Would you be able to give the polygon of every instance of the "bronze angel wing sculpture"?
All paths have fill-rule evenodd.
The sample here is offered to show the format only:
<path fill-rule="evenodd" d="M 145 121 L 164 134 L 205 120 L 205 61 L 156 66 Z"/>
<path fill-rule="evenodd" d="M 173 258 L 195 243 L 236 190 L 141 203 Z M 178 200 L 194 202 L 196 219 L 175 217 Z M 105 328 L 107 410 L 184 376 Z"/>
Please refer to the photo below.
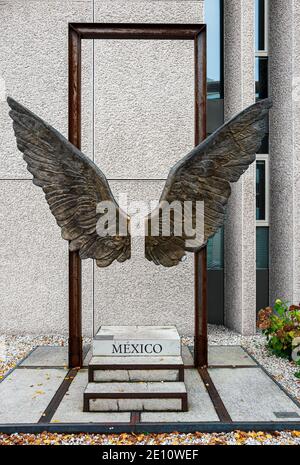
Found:
<path fill-rule="evenodd" d="M 158 205 L 146 218 L 145 257 L 154 264 L 169 267 L 179 265 L 187 251 L 198 252 L 224 223 L 227 203 L 231 192 L 230 183 L 236 182 L 254 160 L 264 135 L 265 119 L 272 104 L 269 98 L 251 106 L 223 125 L 176 164 L 170 171 Z M 61 229 L 62 237 L 69 241 L 69 247 L 72 252 L 78 250 L 81 259 L 94 258 L 99 268 L 108 266 L 114 261 L 123 262 L 131 257 L 130 217 L 117 205 L 105 176 L 95 164 L 56 130 L 16 101 L 9 97 L 8 102 L 18 147 L 27 163 L 27 168 L 33 176 L 33 183 L 42 188 L 51 211 Z M 184 231 L 179 236 L 174 225 L 174 216 L 170 215 L 170 233 L 165 235 L 161 219 L 165 208 L 174 202 L 183 206 L 187 201 L 192 205 L 191 212 L 192 222 L 195 227 L 195 209 L 193 205 L 197 202 L 204 202 L 204 236 L 202 242 L 192 246 L 188 245 L 188 237 Z M 98 235 L 97 224 L 103 213 L 98 211 L 97 205 L 103 201 L 112 202 L 117 212 L 116 219 L 117 224 L 113 231 L 107 230 L 106 235 Z M 120 234 L 119 224 L 126 225 L 126 231 Z M 156 229 L 152 227 L 155 222 Z"/>

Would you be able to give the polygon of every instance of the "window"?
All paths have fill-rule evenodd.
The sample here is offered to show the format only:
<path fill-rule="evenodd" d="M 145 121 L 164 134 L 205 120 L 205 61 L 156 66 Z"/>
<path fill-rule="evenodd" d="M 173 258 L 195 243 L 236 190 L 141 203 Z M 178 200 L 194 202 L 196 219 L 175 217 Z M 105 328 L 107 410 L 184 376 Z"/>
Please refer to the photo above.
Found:
<path fill-rule="evenodd" d="M 224 259 L 223 261 L 224 253 L 224 243 L 223 245 L 224 239 L 223 228 L 220 228 L 212 238 L 208 241 L 207 250 L 207 265 L 209 270 L 219 270 L 224 268 Z"/>
<path fill-rule="evenodd" d="M 255 0 L 255 43 L 256 51 L 257 55 L 266 56 L 268 51 L 268 0 Z"/>
<path fill-rule="evenodd" d="M 269 266 L 269 228 L 267 227 L 258 227 L 256 230 L 256 266 L 257 270 L 268 270 Z"/>
<path fill-rule="evenodd" d="M 256 218 L 257 226 L 269 226 L 269 162 L 268 155 L 257 155 L 256 168 Z"/>
<path fill-rule="evenodd" d="M 255 70 L 256 92 L 256 98 L 257 100 L 264 99 L 268 97 L 268 57 L 255 56 Z"/>
<path fill-rule="evenodd" d="M 223 55 L 223 4 L 224 0 L 205 0 L 205 21 L 207 25 L 207 97 L 207 134 L 209 135 L 224 123 L 224 107 L 223 102 L 224 94 Z M 223 228 L 220 228 L 214 236 L 208 241 L 207 254 L 207 264 L 209 270 L 222 270 L 224 266 Z"/>
<path fill-rule="evenodd" d="M 265 99 L 268 95 L 268 0 L 255 0 L 255 14 L 256 18 L 255 27 L 255 46 L 256 50 L 255 55 L 255 69 L 256 91 L 256 99 Z"/>
<path fill-rule="evenodd" d="M 269 156 L 267 155 L 269 151 L 269 127 L 268 118 L 266 118 L 265 125 L 265 136 L 258 154 L 256 164 L 256 263 L 256 301 L 257 311 L 261 308 L 266 307 L 269 303 L 269 199 Z M 255 0 L 255 5 L 256 20 L 255 41 L 255 78 L 256 100 L 264 99 L 268 97 L 268 0 Z"/>
<path fill-rule="evenodd" d="M 207 42 L 208 46 L 207 63 L 207 76 L 208 100 L 213 99 L 213 100 L 223 98 L 223 19 L 222 8 L 223 4 L 223 0 L 205 0 L 205 21 L 207 25 Z"/>

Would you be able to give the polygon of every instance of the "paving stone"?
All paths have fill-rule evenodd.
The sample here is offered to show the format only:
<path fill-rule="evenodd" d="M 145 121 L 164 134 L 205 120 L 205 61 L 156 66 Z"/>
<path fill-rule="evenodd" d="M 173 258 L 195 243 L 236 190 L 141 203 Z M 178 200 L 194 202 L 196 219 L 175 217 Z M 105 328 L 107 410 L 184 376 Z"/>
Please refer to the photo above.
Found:
<path fill-rule="evenodd" d="M 244 351 L 242 347 L 238 346 L 214 346 L 212 345 L 208 347 L 208 361 L 209 365 L 223 366 L 226 365 L 239 366 L 237 365 L 250 366 L 257 366 L 256 362 Z"/>
<path fill-rule="evenodd" d="M 139 394 L 165 394 L 167 395 L 171 393 L 186 393 L 186 389 L 183 382 L 174 382 L 176 383 L 168 382 L 145 382 L 140 383 L 88 383 L 84 393 L 91 394 L 119 394 L 121 395 L 138 393 Z"/>
<path fill-rule="evenodd" d="M 188 412 L 149 412 L 141 414 L 141 422 L 175 422 L 179 423 L 184 422 L 198 422 L 203 421 L 207 422 L 212 421 L 219 421 L 219 419 L 204 385 L 196 369 L 185 370 L 185 383 L 188 396 Z"/>
<path fill-rule="evenodd" d="M 64 397 L 55 414 L 51 422 L 59 423 L 74 422 L 92 423 L 93 422 L 97 423 L 126 422 L 130 422 L 130 413 L 126 412 L 107 412 L 103 413 L 89 412 L 83 412 L 83 394 L 87 384 L 88 377 L 87 370 L 83 368 L 76 376 L 70 386 L 68 391 Z"/>
<path fill-rule="evenodd" d="M 100 398 L 89 400 L 89 408 L 93 411 L 129 411 L 127 410 L 140 411 L 155 410 L 160 412 L 165 411 L 178 411 L 184 408 L 181 399 L 167 397 L 169 396 L 186 394 L 186 389 L 183 382 L 147 382 L 143 383 L 139 382 L 132 382 L 128 383 L 125 382 L 121 383 L 89 383 L 86 388 L 84 394 L 87 399 L 89 395 L 96 395 Z M 116 399 L 104 398 L 100 396 L 109 396 L 116 395 L 121 396 Z M 142 398 L 134 397 L 135 394 L 146 396 Z M 146 398 L 150 394 L 156 397 L 150 399 Z M 158 397 L 162 395 L 166 396 L 163 399 Z M 127 395 L 132 396 L 132 398 L 126 398 Z"/>
<path fill-rule="evenodd" d="M 259 368 L 231 368 L 209 369 L 210 375 L 233 421 L 283 421 L 274 414 L 274 412 L 288 412 L 291 414 L 290 421 L 300 421 L 300 410 L 297 406 L 263 370 Z M 294 413 L 298 413 L 299 418 L 293 418 Z M 284 421 L 289 421 L 288 414 Z"/>
<path fill-rule="evenodd" d="M 93 355 L 92 350 L 92 346 L 91 346 L 88 351 L 85 357 L 84 358 L 83 363 L 83 367 L 87 367 Z"/>
<path fill-rule="evenodd" d="M 136 411 L 156 411 L 160 412 L 165 411 L 174 412 L 178 412 L 182 410 L 182 401 L 179 399 L 163 399 L 90 399 L 90 412 L 109 411 L 117 412 Z"/>
<path fill-rule="evenodd" d="M 100 357 L 96 356 L 90 360 L 90 369 L 93 368 L 93 380 L 96 382 L 133 381 L 131 382 L 164 381 L 179 381 L 179 367 L 183 368 L 183 362 L 182 358 L 178 356 L 154 357 L 149 356 L 145 357 L 119 357 L 104 356 Z M 102 369 L 108 367 L 112 368 L 114 366 L 119 369 Z M 157 367 L 160 366 L 160 369 L 153 369 L 153 367 Z M 148 369 L 140 369 L 145 366 Z M 167 369 L 161 369 L 164 365 Z"/>
<path fill-rule="evenodd" d="M 194 362 L 193 356 L 188 346 L 184 345 L 182 347 L 182 357 L 185 365 L 192 365 Z"/>
<path fill-rule="evenodd" d="M 64 368 L 68 366 L 68 346 L 37 346 L 29 356 L 25 358 L 23 362 L 19 363 L 21 367 L 64 367 Z M 84 359 L 84 364 L 87 364 L 90 357 L 88 357 L 89 351 Z M 88 348 L 86 345 L 83 349 L 84 354 Z"/>
<path fill-rule="evenodd" d="M 67 367 L 68 361 L 68 347 L 64 346 L 40 346 L 35 348 L 33 352 L 20 364 L 20 366 L 29 367 L 33 367 L 37 366 L 44 367 L 51 367 L 49 366 L 58 367 Z"/>
<path fill-rule="evenodd" d="M 25 368 L 15 370 L 6 378 L 0 384 L 0 424 L 9 423 L 36 423 L 40 418 L 66 375 L 67 371 L 63 369 L 35 369 Z"/>
<path fill-rule="evenodd" d="M 137 382 L 163 382 L 175 382 L 179 380 L 179 370 L 156 370 L 150 369 L 152 370 L 99 370 L 94 372 L 94 381 L 97 382 Z"/>

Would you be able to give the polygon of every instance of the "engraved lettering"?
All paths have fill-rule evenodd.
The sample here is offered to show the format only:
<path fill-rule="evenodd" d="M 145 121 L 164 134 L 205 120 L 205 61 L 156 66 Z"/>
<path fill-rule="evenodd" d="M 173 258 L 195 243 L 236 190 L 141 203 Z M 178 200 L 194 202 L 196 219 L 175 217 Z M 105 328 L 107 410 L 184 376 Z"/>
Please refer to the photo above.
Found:
<path fill-rule="evenodd" d="M 153 347 L 153 352 L 157 354 L 157 353 L 161 353 L 162 351 L 162 345 L 160 344 L 155 344 Z"/>
<path fill-rule="evenodd" d="M 122 348 L 120 344 L 117 348 L 115 344 L 113 344 L 113 349 L 112 353 L 122 353 Z"/>

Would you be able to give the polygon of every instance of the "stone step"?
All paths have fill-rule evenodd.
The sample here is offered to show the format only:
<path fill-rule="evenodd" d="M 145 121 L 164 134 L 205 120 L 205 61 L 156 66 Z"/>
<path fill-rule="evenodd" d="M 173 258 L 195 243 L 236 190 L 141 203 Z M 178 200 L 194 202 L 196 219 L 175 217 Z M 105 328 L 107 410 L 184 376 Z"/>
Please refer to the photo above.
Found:
<path fill-rule="evenodd" d="M 181 339 L 175 326 L 101 326 L 98 331 L 93 340 L 93 355 L 96 356 L 168 356 L 181 356 Z"/>
<path fill-rule="evenodd" d="M 122 357 L 108 356 L 93 356 L 88 365 L 89 382 L 123 382 L 168 381 L 173 382 L 180 381 L 184 381 L 184 364 L 181 356 L 167 356 L 163 357 L 153 356 Z"/>
<path fill-rule="evenodd" d="M 149 382 L 145 383 L 88 383 L 84 393 L 84 404 L 83 408 L 84 412 L 129 411 L 187 411 L 188 407 L 187 402 L 187 391 L 183 382 Z"/>

